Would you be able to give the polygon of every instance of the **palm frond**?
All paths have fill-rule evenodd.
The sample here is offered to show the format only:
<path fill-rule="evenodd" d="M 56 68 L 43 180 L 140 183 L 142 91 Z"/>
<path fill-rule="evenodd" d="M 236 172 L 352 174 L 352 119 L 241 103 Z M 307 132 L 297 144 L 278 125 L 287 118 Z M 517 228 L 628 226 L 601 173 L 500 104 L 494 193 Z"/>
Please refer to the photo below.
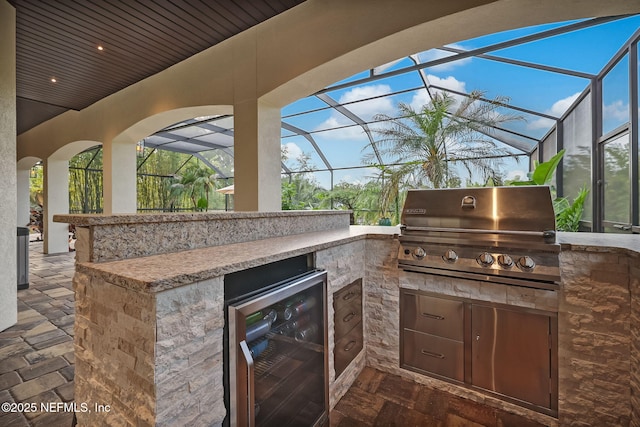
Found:
<path fill-rule="evenodd" d="M 386 124 L 375 130 L 378 137 L 374 143 L 380 154 L 394 163 L 406 163 L 409 167 L 396 170 L 399 173 L 405 169 L 406 176 L 403 181 L 430 185 L 435 188 L 446 185 L 456 177 L 449 163 L 456 162 L 462 165 L 469 175 L 479 172 L 485 179 L 497 177 L 496 170 L 500 167 L 501 161 L 500 157 L 513 155 L 508 149 L 499 147 L 490 137 L 493 127 L 506 122 L 520 119 L 516 116 L 502 114 L 497 110 L 508 104 L 508 97 L 498 97 L 488 101 L 483 98 L 484 92 L 475 91 L 460 100 L 446 93 L 436 92 L 429 103 L 423 106 L 417 112 L 410 104 L 400 103 L 398 107 L 399 116 L 393 117 L 383 114 L 375 115 L 374 119 Z M 369 155 L 364 158 L 370 162 L 375 159 L 373 155 Z"/>

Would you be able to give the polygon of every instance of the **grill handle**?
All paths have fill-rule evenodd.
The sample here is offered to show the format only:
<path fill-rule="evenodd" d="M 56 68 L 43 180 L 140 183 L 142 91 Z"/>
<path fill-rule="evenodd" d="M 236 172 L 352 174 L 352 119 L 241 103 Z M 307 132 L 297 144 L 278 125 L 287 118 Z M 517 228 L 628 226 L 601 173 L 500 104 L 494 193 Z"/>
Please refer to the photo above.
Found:
<path fill-rule="evenodd" d="M 454 228 L 436 227 L 430 227 L 408 226 L 402 226 L 402 231 L 412 231 L 435 232 L 465 233 L 470 234 L 492 234 L 503 235 L 526 236 L 543 237 L 545 240 L 550 239 L 555 239 L 556 234 L 556 230 L 536 231 L 510 230 L 482 229 Z"/>

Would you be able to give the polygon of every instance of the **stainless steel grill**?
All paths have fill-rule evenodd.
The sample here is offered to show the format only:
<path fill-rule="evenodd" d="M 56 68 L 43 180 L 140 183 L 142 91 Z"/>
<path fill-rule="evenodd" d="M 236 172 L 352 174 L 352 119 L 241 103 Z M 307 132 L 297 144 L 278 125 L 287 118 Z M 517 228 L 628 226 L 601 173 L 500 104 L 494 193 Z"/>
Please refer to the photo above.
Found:
<path fill-rule="evenodd" d="M 403 209 L 398 266 L 404 270 L 452 276 L 546 289 L 557 289 L 560 280 L 559 263 L 559 246 L 556 242 L 555 217 L 549 188 L 544 186 L 516 186 L 504 187 L 422 190 L 410 190 Z"/>

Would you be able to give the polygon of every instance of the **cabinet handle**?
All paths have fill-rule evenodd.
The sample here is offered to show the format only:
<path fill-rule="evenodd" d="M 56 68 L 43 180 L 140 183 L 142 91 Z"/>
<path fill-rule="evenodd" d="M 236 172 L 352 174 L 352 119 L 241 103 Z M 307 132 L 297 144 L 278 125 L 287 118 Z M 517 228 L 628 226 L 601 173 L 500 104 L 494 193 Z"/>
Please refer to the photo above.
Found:
<path fill-rule="evenodd" d="M 350 321 L 354 318 L 356 314 L 355 312 L 352 312 L 348 314 L 343 318 L 343 323 L 346 323 Z"/>
<path fill-rule="evenodd" d="M 436 358 L 443 359 L 446 357 L 443 354 L 431 352 L 427 350 L 422 349 L 421 352 L 424 355 Z"/>
<path fill-rule="evenodd" d="M 242 353 L 244 357 L 247 364 L 247 408 L 248 426 L 253 427 L 255 424 L 255 398 L 253 390 L 254 382 L 254 362 L 252 357 L 248 346 L 245 340 L 242 340 L 239 344 Z"/>
<path fill-rule="evenodd" d="M 443 316 L 431 314 L 429 313 L 422 313 L 422 316 L 425 317 L 437 320 L 444 320 L 445 318 Z"/>
<path fill-rule="evenodd" d="M 346 352 L 348 352 L 355 346 L 356 342 L 355 340 L 351 340 L 344 348 L 343 350 Z"/>
<path fill-rule="evenodd" d="M 356 296 L 356 293 L 352 291 L 349 292 L 343 296 L 343 300 L 346 301 L 350 300 L 351 299 Z"/>

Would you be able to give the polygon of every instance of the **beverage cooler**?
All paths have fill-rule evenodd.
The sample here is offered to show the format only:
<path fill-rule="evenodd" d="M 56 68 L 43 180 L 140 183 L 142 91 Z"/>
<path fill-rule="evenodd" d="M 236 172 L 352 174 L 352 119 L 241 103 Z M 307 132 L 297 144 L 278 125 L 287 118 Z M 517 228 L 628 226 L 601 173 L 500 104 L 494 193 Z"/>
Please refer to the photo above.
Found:
<path fill-rule="evenodd" d="M 229 305 L 228 309 L 229 329 L 230 405 L 230 426 L 317 426 L 328 425 L 328 371 L 326 318 L 326 271 L 314 270 L 297 277 L 293 278 L 268 291 Z"/>

